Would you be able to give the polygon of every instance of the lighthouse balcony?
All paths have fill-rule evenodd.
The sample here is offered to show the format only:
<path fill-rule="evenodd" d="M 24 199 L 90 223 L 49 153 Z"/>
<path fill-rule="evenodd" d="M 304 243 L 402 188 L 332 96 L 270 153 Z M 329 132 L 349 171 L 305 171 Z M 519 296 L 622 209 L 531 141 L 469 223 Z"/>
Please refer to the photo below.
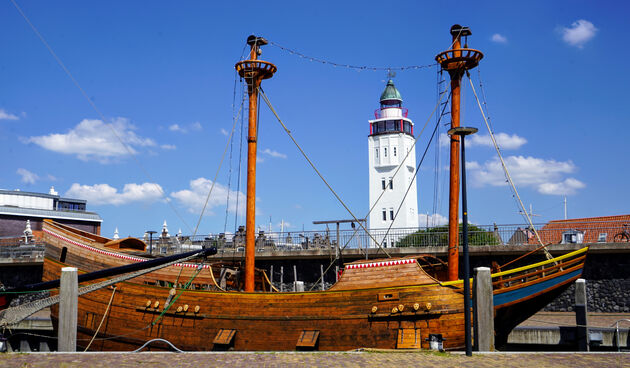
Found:
<path fill-rule="evenodd" d="M 393 106 L 388 107 L 382 107 L 374 111 L 375 119 L 392 118 L 398 118 L 402 117 L 407 118 L 408 116 L 408 109 L 403 107 Z"/>

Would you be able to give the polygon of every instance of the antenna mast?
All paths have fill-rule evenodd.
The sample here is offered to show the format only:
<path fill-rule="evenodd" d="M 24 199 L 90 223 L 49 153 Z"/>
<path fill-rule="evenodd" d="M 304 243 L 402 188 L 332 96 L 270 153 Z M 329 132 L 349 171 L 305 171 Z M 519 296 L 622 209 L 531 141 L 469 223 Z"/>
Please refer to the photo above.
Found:
<path fill-rule="evenodd" d="M 245 266 L 245 292 L 254 292 L 255 236 L 256 231 L 255 223 L 256 171 L 257 137 L 257 111 L 258 91 L 262 80 L 271 78 L 277 69 L 274 64 L 261 60 L 257 60 L 261 52 L 260 46 L 266 45 L 268 41 L 261 37 L 250 35 L 247 39 L 247 44 L 251 46 L 249 60 L 243 60 L 238 62 L 235 67 L 241 78 L 245 79 L 248 86 L 249 105 L 248 128 L 247 193 L 246 218 L 246 243 Z"/>

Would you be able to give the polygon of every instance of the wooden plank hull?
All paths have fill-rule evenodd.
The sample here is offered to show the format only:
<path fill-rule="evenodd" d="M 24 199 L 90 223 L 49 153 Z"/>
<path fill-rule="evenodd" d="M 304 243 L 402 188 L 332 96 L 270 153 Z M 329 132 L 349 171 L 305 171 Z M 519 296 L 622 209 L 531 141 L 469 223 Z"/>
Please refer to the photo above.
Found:
<path fill-rule="evenodd" d="M 104 320 L 91 350 L 134 350 L 150 339 L 166 339 L 182 350 L 294 350 L 304 331 L 318 331 L 318 339 L 313 348 L 321 350 L 347 350 L 365 347 L 390 349 L 399 346 L 419 346 L 427 349 L 429 334 L 443 334 L 445 349 L 458 349 L 464 347 L 463 282 L 442 283 L 432 278 L 411 258 L 357 262 L 347 265 L 340 282 L 327 291 L 292 293 L 260 292 L 245 293 L 208 290 L 213 283 L 212 270 L 202 270 L 192 283 L 195 290 L 176 289 L 179 296 L 175 303 L 165 311 L 171 287 L 186 283 L 195 273 L 196 265 L 180 265 L 149 273 L 129 281 L 118 283 L 115 292 L 111 287 L 86 294 L 79 298 L 78 325 L 78 346 L 86 346 Z M 574 263 L 570 273 L 535 274 L 540 266 L 518 271 L 518 276 L 503 272 L 507 280 L 495 289 L 496 329 L 499 342 L 512 327 L 512 322 L 537 312 L 530 307 L 540 304 L 550 295 L 580 275 L 582 263 Z M 43 280 L 59 279 L 62 266 L 76 266 L 82 273 L 139 261 L 135 257 L 101 248 L 97 242 L 75 234 L 69 229 L 47 224 L 44 229 L 47 246 Z M 221 330 L 234 330 L 234 337 L 226 344 L 213 342 Z M 53 319 L 58 315 L 58 307 L 52 307 Z M 417 342 L 398 341 L 412 336 Z M 508 281 L 521 276 L 526 282 Z M 166 349 L 166 344 L 156 347 Z M 63 262 L 58 258 L 65 254 Z"/>

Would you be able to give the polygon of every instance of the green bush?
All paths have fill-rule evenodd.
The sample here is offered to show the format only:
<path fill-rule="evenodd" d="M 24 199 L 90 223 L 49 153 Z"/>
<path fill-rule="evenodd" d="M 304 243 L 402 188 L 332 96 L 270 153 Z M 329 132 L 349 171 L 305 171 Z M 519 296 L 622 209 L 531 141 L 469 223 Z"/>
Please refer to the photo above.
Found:
<path fill-rule="evenodd" d="M 419 230 L 400 239 L 396 244 L 397 247 L 410 247 L 433 246 L 444 246 L 448 245 L 448 225 Z M 469 241 L 468 242 L 470 246 L 489 245 L 497 245 L 501 243 L 492 231 L 487 231 L 469 223 L 468 228 Z M 463 224 L 459 223 L 459 245 L 463 245 Z"/>

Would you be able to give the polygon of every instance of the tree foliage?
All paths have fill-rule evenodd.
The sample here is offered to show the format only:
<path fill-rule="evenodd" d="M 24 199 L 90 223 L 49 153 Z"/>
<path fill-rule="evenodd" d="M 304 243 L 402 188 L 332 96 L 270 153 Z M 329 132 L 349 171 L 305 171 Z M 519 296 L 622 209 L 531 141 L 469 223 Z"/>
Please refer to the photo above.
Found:
<path fill-rule="evenodd" d="M 444 246 L 448 245 L 448 225 L 419 230 L 400 239 L 396 244 L 397 247 L 411 247 L 434 246 Z M 496 245 L 500 244 L 499 238 L 492 231 L 488 231 L 469 223 L 468 228 L 468 242 L 470 246 L 487 245 Z M 459 246 L 463 245 L 463 224 L 459 223 Z"/>

